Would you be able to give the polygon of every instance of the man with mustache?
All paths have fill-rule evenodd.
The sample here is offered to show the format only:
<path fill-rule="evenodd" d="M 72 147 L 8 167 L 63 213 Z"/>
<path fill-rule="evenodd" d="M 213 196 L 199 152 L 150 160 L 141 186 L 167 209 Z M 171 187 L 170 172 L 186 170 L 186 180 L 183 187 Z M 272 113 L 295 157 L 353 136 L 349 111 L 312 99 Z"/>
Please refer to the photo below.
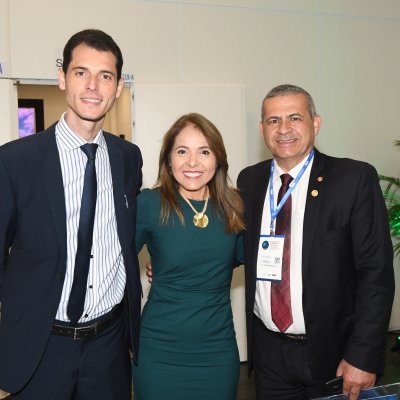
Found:
<path fill-rule="evenodd" d="M 348 394 L 351 400 L 357 399 L 360 390 L 374 385 L 377 378 L 383 371 L 386 336 L 394 293 L 393 254 L 385 205 L 375 169 L 366 163 L 348 159 L 326 156 L 313 147 L 321 125 L 321 118 L 316 112 L 313 100 L 307 91 L 294 85 L 281 85 L 271 90 L 263 100 L 260 131 L 274 158 L 243 169 L 238 178 L 238 186 L 244 199 L 246 232 L 245 238 L 246 309 L 249 370 L 255 369 L 257 400 L 298 400 L 321 397 L 327 394 L 326 381 L 343 376 L 343 392 Z M 279 195 L 281 187 L 285 194 Z"/>

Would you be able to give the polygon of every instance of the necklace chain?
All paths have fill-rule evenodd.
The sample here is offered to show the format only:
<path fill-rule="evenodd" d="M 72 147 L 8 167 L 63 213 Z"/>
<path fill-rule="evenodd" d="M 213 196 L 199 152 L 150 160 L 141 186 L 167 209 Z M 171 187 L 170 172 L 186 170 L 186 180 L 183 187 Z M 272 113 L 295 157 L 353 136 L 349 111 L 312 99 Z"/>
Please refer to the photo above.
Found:
<path fill-rule="evenodd" d="M 207 186 L 206 198 L 205 199 L 205 203 L 201 212 L 198 212 L 191 203 L 189 199 L 184 195 L 181 193 L 182 196 L 191 208 L 195 214 L 193 218 L 193 223 L 196 227 L 203 228 L 207 227 L 209 221 L 207 216 L 205 212 L 207 208 L 209 196 L 209 191 Z"/>

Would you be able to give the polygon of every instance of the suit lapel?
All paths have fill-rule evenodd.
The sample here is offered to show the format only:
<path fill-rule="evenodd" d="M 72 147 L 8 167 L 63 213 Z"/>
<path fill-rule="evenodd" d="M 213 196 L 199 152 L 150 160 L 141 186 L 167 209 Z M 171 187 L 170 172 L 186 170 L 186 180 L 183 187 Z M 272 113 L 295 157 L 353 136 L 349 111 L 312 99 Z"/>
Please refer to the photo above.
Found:
<path fill-rule="evenodd" d="M 253 204 L 255 216 L 257 222 L 255 234 L 259 236 L 261 228 L 262 217 L 264 204 L 267 193 L 267 190 L 270 177 L 270 171 L 271 159 L 265 163 L 267 164 L 262 164 L 263 168 L 259 170 L 260 176 L 257 182 L 261 182 L 256 187 L 253 200 Z M 258 247 L 258 240 L 257 242 L 257 249 Z"/>
<path fill-rule="evenodd" d="M 253 182 L 254 188 L 251 210 L 251 219 L 255 222 L 252 230 L 251 231 L 252 236 L 250 240 L 251 246 L 252 258 L 254 261 L 254 265 L 256 264 L 258 255 L 259 235 L 260 237 L 262 219 L 264 203 L 266 197 L 270 174 L 270 168 L 271 160 L 269 160 L 264 163 L 260 164 L 255 181 Z M 254 268 L 254 282 L 256 278 L 256 271 Z"/>
<path fill-rule="evenodd" d="M 58 241 L 61 249 L 65 252 L 67 247 L 65 200 L 62 174 L 60 160 L 55 137 L 55 124 L 42 134 L 41 148 L 42 152 L 42 157 L 41 173 L 43 186 L 49 203 L 51 215 L 53 219 Z"/>
<path fill-rule="evenodd" d="M 125 246 L 124 245 L 123 241 L 125 237 L 123 234 L 124 231 L 123 226 L 125 218 L 125 212 L 124 207 L 126 207 L 126 202 L 124 188 L 124 175 L 123 156 L 122 151 L 114 144 L 112 135 L 104 132 L 104 137 L 106 141 L 108 151 L 111 170 L 112 178 L 114 201 L 117 222 L 117 226 L 118 234 L 120 240 L 121 246 Z"/>
<path fill-rule="evenodd" d="M 325 159 L 323 155 L 316 150 L 310 176 L 307 194 L 306 203 L 303 226 L 303 246 L 302 263 L 303 277 L 309 264 L 311 248 L 316 233 L 321 202 L 323 195 L 323 190 L 325 182 L 325 177 L 324 173 L 325 169 Z"/>

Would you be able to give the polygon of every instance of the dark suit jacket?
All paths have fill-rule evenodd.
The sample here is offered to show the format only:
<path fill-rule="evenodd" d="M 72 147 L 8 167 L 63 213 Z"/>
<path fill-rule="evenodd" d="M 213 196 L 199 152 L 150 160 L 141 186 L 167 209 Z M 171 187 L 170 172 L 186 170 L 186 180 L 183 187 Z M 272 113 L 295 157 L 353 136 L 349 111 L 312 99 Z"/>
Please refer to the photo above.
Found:
<path fill-rule="evenodd" d="M 303 307 L 307 338 L 307 347 L 313 378 L 321 383 L 334 377 L 338 364 L 343 357 L 351 364 L 363 370 L 380 374 L 383 370 L 386 335 L 394 293 L 393 254 L 385 205 L 375 169 L 369 164 L 348 159 L 333 158 L 316 151 L 309 182 L 304 219 L 302 265 L 303 287 Z M 249 367 L 253 368 L 253 348 L 252 343 L 253 317 L 256 283 L 256 264 L 263 206 L 269 180 L 271 159 L 244 169 L 238 177 L 238 186 L 245 202 L 245 221 L 246 225 L 245 242 L 246 305 Z M 310 195 L 314 189 L 317 196 Z"/>
<path fill-rule="evenodd" d="M 55 124 L 43 132 L 5 144 L 0 149 L 0 293 L 1 310 L 0 331 L 0 388 L 10 392 L 17 392 L 26 384 L 37 366 L 48 342 L 51 328 L 58 308 L 64 281 L 67 255 L 65 202 L 60 160 L 55 138 Z M 139 336 L 141 289 L 138 262 L 135 249 L 136 197 L 142 182 L 142 159 L 138 147 L 108 133 L 104 133 L 110 159 L 118 234 L 122 249 L 127 278 L 126 296 L 129 306 L 129 315 L 132 351 L 137 354 Z"/>

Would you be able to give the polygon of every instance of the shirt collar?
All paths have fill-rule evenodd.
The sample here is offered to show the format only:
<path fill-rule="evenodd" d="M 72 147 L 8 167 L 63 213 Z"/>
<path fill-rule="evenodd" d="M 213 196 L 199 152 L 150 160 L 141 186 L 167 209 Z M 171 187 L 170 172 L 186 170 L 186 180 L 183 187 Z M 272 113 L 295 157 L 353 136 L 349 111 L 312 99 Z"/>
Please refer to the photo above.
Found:
<path fill-rule="evenodd" d="M 60 145 L 65 149 L 69 151 L 79 148 L 83 145 L 87 143 L 84 139 L 73 131 L 66 123 L 65 118 L 66 112 L 62 114 L 62 115 L 59 121 L 56 126 L 56 137 Z M 106 144 L 103 133 L 101 128 L 91 143 L 96 143 L 101 148 L 106 149 Z"/>
<path fill-rule="evenodd" d="M 297 176 L 309 155 L 308 153 L 296 166 L 289 171 L 287 173 L 291 175 L 293 179 Z M 273 179 L 274 183 L 279 180 L 280 182 L 280 176 L 285 173 L 286 173 L 283 169 L 279 167 L 279 165 L 275 162 L 274 174 Z M 304 174 L 308 174 L 311 169 L 312 164 L 314 159 L 314 157 L 313 157 Z"/>

